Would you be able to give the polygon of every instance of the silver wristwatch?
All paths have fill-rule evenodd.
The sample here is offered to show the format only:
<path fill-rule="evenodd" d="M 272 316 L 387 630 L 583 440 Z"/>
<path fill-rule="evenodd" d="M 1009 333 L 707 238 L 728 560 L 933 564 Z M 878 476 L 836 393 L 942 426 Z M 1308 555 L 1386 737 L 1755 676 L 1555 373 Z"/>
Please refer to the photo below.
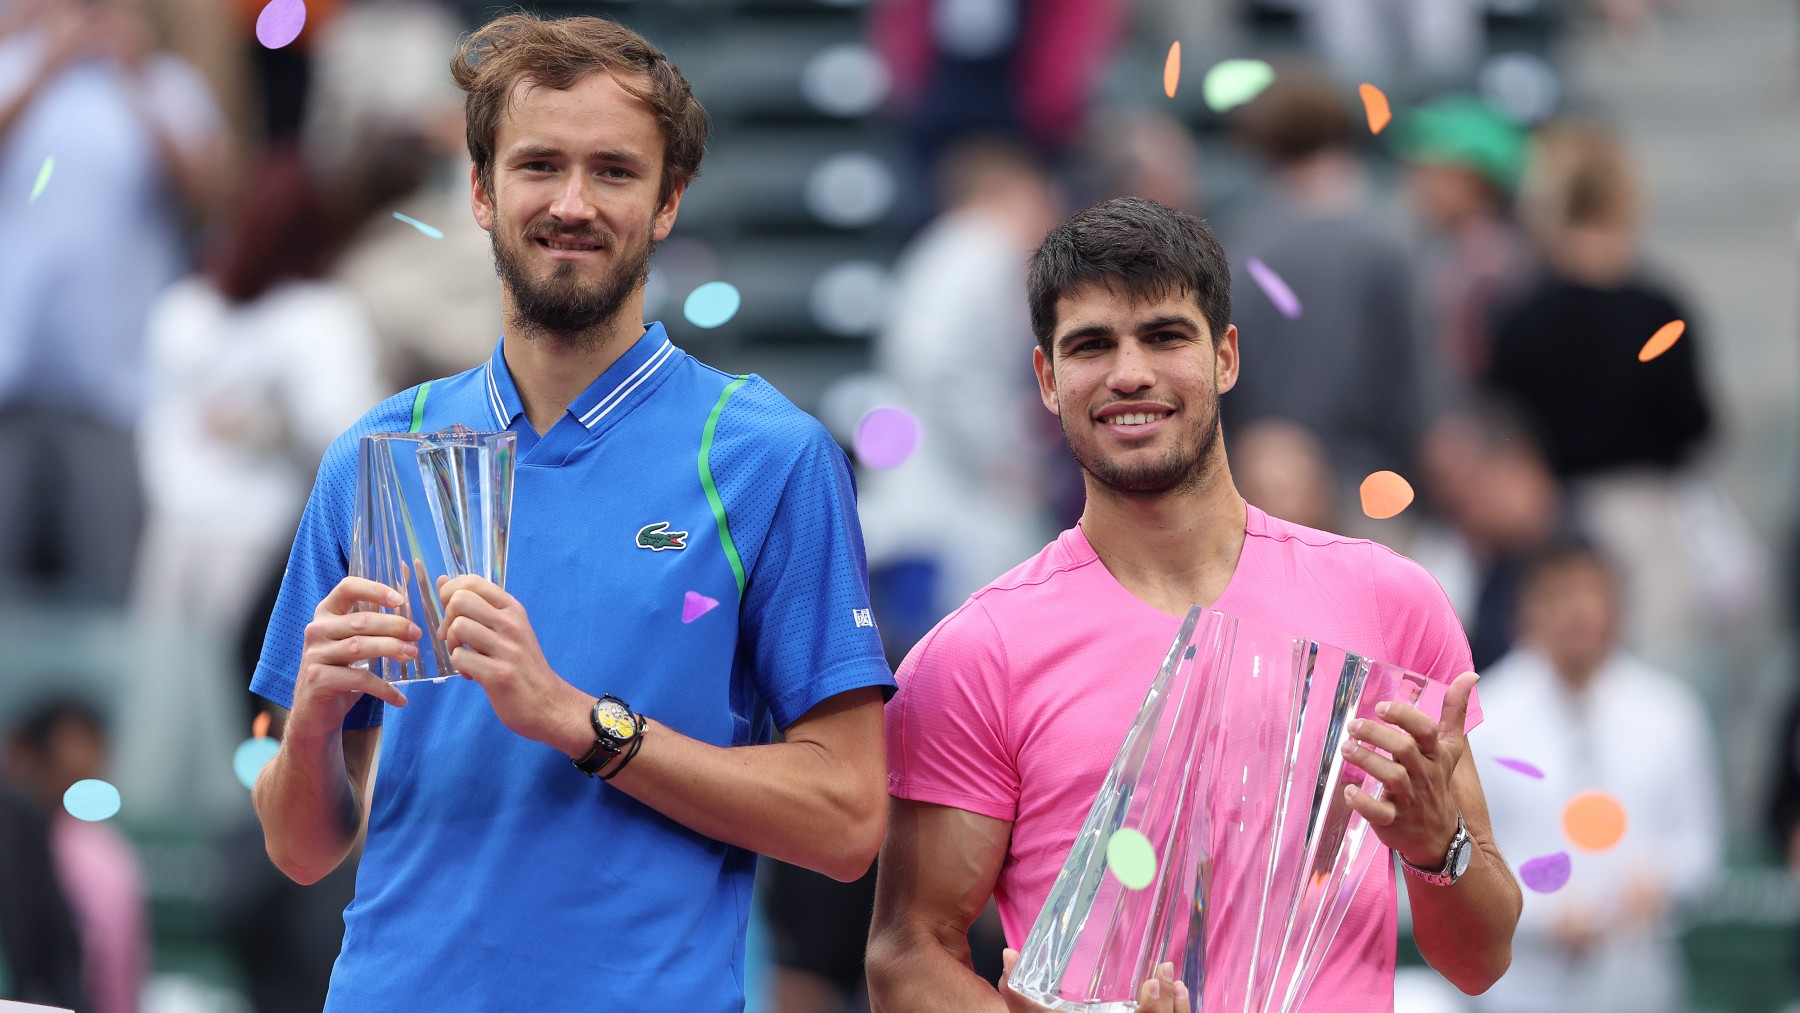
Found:
<path fill-rule="evenodd" d="M 1440 871 L 1427 870 L 1411 863 L 1402 855 L 1396 854 L 1403 869 L 1417 880 L 1436 886 L 1448 886 L 1458 881 L 1469 867 L 1474 849 L 1472 839 L 1467 830 L 1462 814 L 1458 810 L 1456 832 L 1450 844 L 1445 863 Z"/>

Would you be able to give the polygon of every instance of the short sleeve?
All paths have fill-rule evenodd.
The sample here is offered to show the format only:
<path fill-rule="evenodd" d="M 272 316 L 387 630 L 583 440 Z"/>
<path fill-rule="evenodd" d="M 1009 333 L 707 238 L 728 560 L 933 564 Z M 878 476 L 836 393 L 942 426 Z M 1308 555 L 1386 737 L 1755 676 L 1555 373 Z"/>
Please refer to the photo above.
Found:
<path fill-rule="evenodd" d="M 1383 639 L 1390 656 L 1386 659 L 1447 685 L 1463 673 L 1474 669 L 1468 638 L 1444 590 L 1423 566 L 1385 547 L 1370 542 L 1372 579 L 1377 583 L 1373 590 L 1380 612 Z M 1464 732 L 1472 731 L 1482 722 L 1478 691 L 1471 695 Z"/>
<path fill-rule="evenodd" d="M 824 699 L 871 685 L 891 690 L 894 683 L 870 609 L 867 568 L 851 473 L 846 457 L 817 422 L 806 417 L 806 439 L 788 471 L 746 577 L 740 616 L 740 637 L 752 660 L 755 681 L 778 727 L 785 729 Z"/>
<path fill-rule="evenodd" d="M 1009 672 L 998 630 L 978 600 L 972 600 L 941 622 L 907 655 L 898 672 L 899 691 L 886 710 L 889 792 L 894 797 L 957 808 L 1008 822 L 1016 819 L 1021 780 L 1005 735 L 1004 701 Z"/>

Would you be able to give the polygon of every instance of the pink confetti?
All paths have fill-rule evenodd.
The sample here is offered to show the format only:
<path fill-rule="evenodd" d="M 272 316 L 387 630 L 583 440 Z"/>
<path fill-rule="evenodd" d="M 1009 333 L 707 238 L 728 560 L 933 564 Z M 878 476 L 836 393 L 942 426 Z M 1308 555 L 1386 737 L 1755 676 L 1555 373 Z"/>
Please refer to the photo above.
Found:
<path fill-rule="evenodd" d="M 1552 893 L 1562 888 L 1568 882 L 1571 872 L 1571 860 L 1568 852 L 1559 852 L 1531 859 L 1523 863 L 1519 869 L 1519 876 L 1524 885 L 1536 892 L 1543 893 Z"/>
<path fill-rule="evenodd" d="M 859 420 L 853 436 L 853 446 L 858 460 L 868 467 L 876 469 L 890 469 L 902 463 L 916 450 L 920 436 L 919 420 L 903 408 L 885 406 L 872 409 Z"/>
<path fill-rule="evenodd" d="M 1249 274 L 1278 311 L 1289 320 L 1298 319 L 1302 314 L 1302 304 L 1291 288 L 1278 274 L 1257 258 L 1249 257 L 1246 264 Z"/>
<path fill-rule="evenodd" d="M 1509 758 L 1495 758 L 1495 763 L 1528 777 L 1541 780 L 1545 776 L 1542 770 L 1534 765 L 1522 760 Z"/>
<path fill-rule="evenodd" d="M 305 24 L 307 13 L 304 0 L 271 0 L 262 9 L 257 18 L 255 33 L 259 43 L 270 49 L 280 49 L 292 43 L 300 34 Z"/>
<path fill-rule="evenodd" d="M 684 624 L 690 623 L 709 612 L 720 604 L 718 600 L 690 590 L 685 595 L 682 613 L 682 620 Z"/>

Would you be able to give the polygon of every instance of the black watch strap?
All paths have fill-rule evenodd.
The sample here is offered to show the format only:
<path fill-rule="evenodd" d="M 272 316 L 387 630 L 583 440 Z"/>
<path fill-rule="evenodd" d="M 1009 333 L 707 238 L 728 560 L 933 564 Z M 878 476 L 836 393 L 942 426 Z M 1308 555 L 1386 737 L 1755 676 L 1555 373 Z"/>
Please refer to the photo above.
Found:
<path fill-rule="evenodd" d="M 618 697 L 608 694 L 596 700 L 590 712 L 590 723 L 595 734 L 595 744 L 585 755 L 570 761 L 577 769 L 593 777 L 609 763 L 642 738 L 643 718 L 631 711 L 628 704 Z M 627 718 L 625 725 L 631 728 L 631 732 L 623 736 L 619 734 L 620 725 L 618 721 L 608 719 L 622 712 Z"/>

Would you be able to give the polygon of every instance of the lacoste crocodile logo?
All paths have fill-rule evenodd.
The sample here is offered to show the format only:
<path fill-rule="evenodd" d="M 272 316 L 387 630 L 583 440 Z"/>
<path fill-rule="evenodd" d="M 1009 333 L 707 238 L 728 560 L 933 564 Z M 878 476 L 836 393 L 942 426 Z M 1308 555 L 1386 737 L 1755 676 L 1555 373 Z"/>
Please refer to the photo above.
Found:
<path fill-rule="evenodd" d="M 667 549 L 682 550 L 686 548 L 687 531 L 668 531 L 671 522 L 665 521 L 647 525 L 638 531 L 636 537 L 636 546 L 659 552 Z"/>

